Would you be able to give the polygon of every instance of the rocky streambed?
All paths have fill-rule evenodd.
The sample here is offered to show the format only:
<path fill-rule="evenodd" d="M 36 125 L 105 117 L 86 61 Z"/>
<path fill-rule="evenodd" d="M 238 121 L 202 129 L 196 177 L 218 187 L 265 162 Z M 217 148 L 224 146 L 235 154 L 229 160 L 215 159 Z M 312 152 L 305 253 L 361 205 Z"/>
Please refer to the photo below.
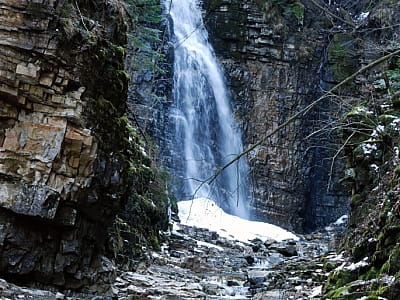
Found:
<path fill-rule="evenodd" d="M 192 298 L 215 299 L 320 299 L 322 283 L 326 280 L 327 272 L 324 268 L 324 263 L 331 257 L 334 261 L 338 257 L 332 252 L 335 248 L 335 237 L 344 229 L 340 226 L 330 225 L 320 232 L 300 237 L 299 241 L 289 240 L 278 242 L 271 240 L 263 241 L 256 239 L 248 243 L 244 243 L 219 237 L 216 233 L 203 229 L 179 225 L 179 229 L 170 234 L 169 244 L 165 246 L 162 253 L 153 253 L 151 259 L 152 263 L 149 267 L 143 266 L 135 272 L 122 273 L 116 284 L 120 299 L 133 299 L 142 297 L 150 299 L 188 299 Z"/>
<path fill-rule="evenodd" d="M 117 277 L 107 296 L 53 292 L 19 287 L 2 280 L 0 282 L 0 299 L 132 299 L 296 299 L 320 299 L 322 285 L 327 279 L 326 261 L 332 260 L 337 265 L 337 256 L 332 252 L 335 248 L 335 237 L 343 231 L 343 225 L 334 224 L 317 233 L 299 236 L 299 240 L 287 240 L 279 242 L 272 240 L 264 241 L 257 239 L 245 243 L 224 238 L 210 230 L 175 224 L 174 230 L 165 234 L 165 242 L 159 252 L 147 252 L 146 257 L 137 264 L 133 271 L 119 271 Z"/>

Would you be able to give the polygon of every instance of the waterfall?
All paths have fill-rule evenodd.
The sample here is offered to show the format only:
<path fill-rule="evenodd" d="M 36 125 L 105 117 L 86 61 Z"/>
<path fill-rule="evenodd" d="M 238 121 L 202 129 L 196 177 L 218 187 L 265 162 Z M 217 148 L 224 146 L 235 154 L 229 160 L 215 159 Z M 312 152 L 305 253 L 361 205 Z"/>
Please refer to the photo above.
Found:
<path fill-rule="evenodd" d="M 247 162 L 243 159 L 227 168 L 211 185 L 200 183 L 214 174 L 217 169 L 230 161 L 243 150 L 240 131 L 235 124 L 229 96 L 225 83 L 223 74 L 212 47 L 208 41 L 208 33 L 203 23 L 200 5 L 197 0 L 165 0 L 165 9 L 170 14 L 172 22 L 174 51 L 173 103 L 169 112 L 174 124 L 174 139 L 172 147 L 175 154 L 173 165 L 174 172 L 183 178 L 183 200 L 190 199 L 193 195 L 212 199 L 229 213 L 245 218 L 249 218 L 248 207 L 249 202 L 247 177 L 248 169 Z"/>

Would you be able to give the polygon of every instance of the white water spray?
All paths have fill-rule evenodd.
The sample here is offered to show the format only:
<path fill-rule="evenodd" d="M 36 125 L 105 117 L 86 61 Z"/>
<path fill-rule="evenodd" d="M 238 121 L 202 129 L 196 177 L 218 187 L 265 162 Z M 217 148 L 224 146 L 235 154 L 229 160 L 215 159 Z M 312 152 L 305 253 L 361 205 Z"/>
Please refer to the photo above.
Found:
<path fill-rule="evenodd" d="M 200 183 L 215 173 L 218 169 L 231 160 L 243 150 L 240 131 L 236 127 L 223 75 L 212 47 L 208 41 L 208 34 L 203 23 L 201 10 L 197 0 L 165 0 L 165 10 L 170 13 L 173 22 L 174 58 L 174 82 L 173 95 L 174 103 L 170 114 L 174 118 L 175 134 L 174 152 L 180 155 L 179 161 L 174 162 L 174 167 L 182 170 L 176 170 L 184 179 L 184 190 L 185 198 L 189 199 L 194 196 L 211 198 L 228 212 L 243 218 L 249 218 L 248 209 L 248 184 L 247 180 L 248 166 L 244 158 L 224 170 L 212 185 Z"/>

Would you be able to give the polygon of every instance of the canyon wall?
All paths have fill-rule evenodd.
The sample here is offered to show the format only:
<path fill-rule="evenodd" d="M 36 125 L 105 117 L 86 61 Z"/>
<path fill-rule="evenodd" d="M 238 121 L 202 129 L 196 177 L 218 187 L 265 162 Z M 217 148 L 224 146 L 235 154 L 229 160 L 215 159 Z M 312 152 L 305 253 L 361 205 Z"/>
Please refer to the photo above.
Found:
<path fill-rule="evenodd" d="M 400 21 L 400 3 L 396 1 L 381 0 L 365 11 L 369 14 L 356 33 L 347 36 L 348 43 L 357 43 L 356 52 L 359 58 L 356 62 L 360 66 L 391 53 L 398 54 L 384 60 L 379 64 L 367 70 L 350 87 L 352 91 L 351 96 L 357 98 L 357 104 L 350 108 L 344 116 L 342 125 L 345 138 L 348 142 L 344 145 L 347 163 L 343 180 L 352 186 L 351 208 L 347 233 L 341 244 L 339 251 L 352 265 L 363 260 L 356 268 L 333 268 L 323 290 L 326 299 L 382 298 L 387 299 L 397 299 L 400 292 L 400 249 L 399 245 L 400 205 L 399 131 L 400 117 L 400 60 L 398 25 Z M 362 43 L 356 42 L 362 39 Z"/>
<path fill-rule="evenodd" d="M 205 17 L 211 40 L 226 72 L 227 80 L 231 90 L 237 118 L 241 124 L 246 145 L 251 146 L 320 96 L 329 87 L 335 82 L 328 70 L 326 55 L 329 39 L 327 32 L 332 25 L 318 8 L 307 1 L 248 1 L 210 0 L 205 2 Z M 265 220 L 295 231 L 308 231 L 325 225 L 348 211 L 348 191 L 337 184 L 340 157 L 337 158 L 331 171 L 332 158 L 334 155 L 338 137 L 322 129 L 333 119 L 340 108 L 332 101 L 327 101 L 301 116 L 267 140 L 248 155 L 251 166 L 254 199 L 252 205 L 254 216 L 258 219 Z"/>
<path fill-rule="evenodd" d="M 24 282 L 39 282 L 70 288 L 110 282 L 115 268 L 105 253 L 115 255 L 122 248 L 140 248 L 147 238 L 157 240 L 161 214 L 166 220 L 166 204 L 160 202 L 156 209 L 149 196 L 149 187 L 154 180 L 150 159 L 144 151 L 140 138 L 125 116 L 129 76 L 124 72 L 127 23 L 125 2 L 117 1 L 83 1 L 45 0 L 37 1 L 0 1 L 0 275 L 13 281 Z M 117 213 L 127 205 L 128 209 L 124 212 L 111 238 L 109 232 Z M 129 246 L 119 245 L 128 240 L 133 243 Z"/>

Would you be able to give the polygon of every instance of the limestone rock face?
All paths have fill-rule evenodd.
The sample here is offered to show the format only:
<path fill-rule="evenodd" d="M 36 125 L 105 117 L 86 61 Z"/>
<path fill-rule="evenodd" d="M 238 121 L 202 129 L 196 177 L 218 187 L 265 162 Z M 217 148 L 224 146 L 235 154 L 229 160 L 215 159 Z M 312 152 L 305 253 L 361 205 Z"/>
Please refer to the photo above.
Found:
<path fill-rule="evenodd" d="M 100 255 L 106 236 L 106 225 L 122 202 L 119 196 L 124 193 L 123 187 L 118 187 L 123 167 L 118 159 L 108 159 L 101 151 L 96 134 L 97 126 L 89 109 L 89 97 L 96 97 L 103 87 L 97 88 L 92 83 L 102 74 L 104 65 L 94 65 L 96 51 L 109 39 L 118 44 L 112 32 L 106 32 L 101 24 L 92 22 L 86 16 L 79 22 L 76 7 L 65 1 L 49 0 L 32 1 L 18 0 L 0 0 L 0 269 L 2 275 L 12 278 L 34 280 L 74 288 L 87 284 L 103 276 L 90 271 L 101 261 Z M 105 7 L 105 22 L 116 23 L 115 8 L 116 3 L 97 2 Z M 123 88 L 114 95 L 122 98 L 127 90 Z"/>
<path fill-rule="evenodd" d="M 207 12 L 206 19 L 211 41 L 226 71 L 228 84 L 231 89 L 237 116 L 242 125 L 245 145 L 250 146 L 258 141 L 318 97 L 331 83 L 324 70 L 324 51 L 328 44 L 328 39 L 322 28 L 326 27 L 318 10 L 306 1 L 282 1 L 280 5 L 272 1 L 249 1 L 210 0 L 203 3 Z M 312 230 L 328 223 L 346 212 L 348 208 L 346 191 L 336 186 L 337 178 L 329 178 L 332 150 L 327 149 L 334 139 L 321 134 L 314 138 L 308 136 L 323 127 L 338 108 L 326 102 L 281 130 L 249 155 L 254 198 L 252 205 L 255 218 L 269 221 L 295 231 Z"/>

